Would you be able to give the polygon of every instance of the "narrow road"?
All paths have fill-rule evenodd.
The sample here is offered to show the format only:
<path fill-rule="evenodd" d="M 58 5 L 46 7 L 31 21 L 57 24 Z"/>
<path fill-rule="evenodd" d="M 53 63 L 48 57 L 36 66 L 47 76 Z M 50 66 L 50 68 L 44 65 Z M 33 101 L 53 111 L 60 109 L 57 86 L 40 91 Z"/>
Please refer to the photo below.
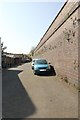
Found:
<path fill-rule="evenodd" d="M 4 119 L 5 118 L 78 118 L 78 92 L 76 89 L 69 86 L 64 82 L 60 80 L 61 79 L 56 76 L 48 76 L 44 75 L 40 76 L 38 75 L 34 75 L 32 70 L 31 67 L 31 63 L 27 63 L 17 67 L 8 69 L 9 70 L 3 70 L 2 90 L 3 92 L 3 102 L 2 107 L 3 107 L 2 111 Z"/>

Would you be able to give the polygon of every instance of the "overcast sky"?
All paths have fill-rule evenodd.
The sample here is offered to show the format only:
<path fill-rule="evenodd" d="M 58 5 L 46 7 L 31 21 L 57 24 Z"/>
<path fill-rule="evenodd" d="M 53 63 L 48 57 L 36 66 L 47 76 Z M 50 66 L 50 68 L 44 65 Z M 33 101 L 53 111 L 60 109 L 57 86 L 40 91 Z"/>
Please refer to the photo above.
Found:
<path fill-rule="evenodd" d="M 30 52 L 31 48 L 36 46 L 39 42 L 42 37 L 52 22 L 62 7 L 64 3 L 65 2 L 5 2 L 1 3 L 0 1 L 0 37 L 2 38 L 1 41 L 4 42 L 4 46 L 8 46 L 7 47 L 6 51 L 12 53 L 23 53 L 28 54 Z"/>

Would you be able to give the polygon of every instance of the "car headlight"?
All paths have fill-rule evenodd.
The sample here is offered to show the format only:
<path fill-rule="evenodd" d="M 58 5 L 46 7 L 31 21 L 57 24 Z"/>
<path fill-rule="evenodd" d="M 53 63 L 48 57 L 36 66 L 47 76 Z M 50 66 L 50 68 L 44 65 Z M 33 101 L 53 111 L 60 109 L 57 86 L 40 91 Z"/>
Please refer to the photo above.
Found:
<path fill-rule="evenodd" d="M 38 67 L 34 67 L 34 70 L 39 70 Z"/>

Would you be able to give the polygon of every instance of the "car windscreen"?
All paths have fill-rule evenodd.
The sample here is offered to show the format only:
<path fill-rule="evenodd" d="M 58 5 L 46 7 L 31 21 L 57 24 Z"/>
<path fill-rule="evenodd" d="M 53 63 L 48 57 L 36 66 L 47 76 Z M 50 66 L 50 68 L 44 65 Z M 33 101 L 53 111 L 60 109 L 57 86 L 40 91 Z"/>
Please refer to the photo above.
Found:
<path fill-rule="evenodd" d="M 47 61 L 45 60 L 37 60 L 36 59 L 35 64 L 47 64 Z"/>

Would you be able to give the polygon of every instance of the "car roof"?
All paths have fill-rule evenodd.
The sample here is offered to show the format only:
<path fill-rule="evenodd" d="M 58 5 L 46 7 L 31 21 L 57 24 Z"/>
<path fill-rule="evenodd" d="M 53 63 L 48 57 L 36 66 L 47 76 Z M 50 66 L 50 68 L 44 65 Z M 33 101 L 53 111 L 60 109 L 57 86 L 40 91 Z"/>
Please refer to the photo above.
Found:
<path fill-rule="evenodd" d="M 32 59 L 32 62 L 34 60 L 38 60 L 37 57 L 36 59 Z"/>

